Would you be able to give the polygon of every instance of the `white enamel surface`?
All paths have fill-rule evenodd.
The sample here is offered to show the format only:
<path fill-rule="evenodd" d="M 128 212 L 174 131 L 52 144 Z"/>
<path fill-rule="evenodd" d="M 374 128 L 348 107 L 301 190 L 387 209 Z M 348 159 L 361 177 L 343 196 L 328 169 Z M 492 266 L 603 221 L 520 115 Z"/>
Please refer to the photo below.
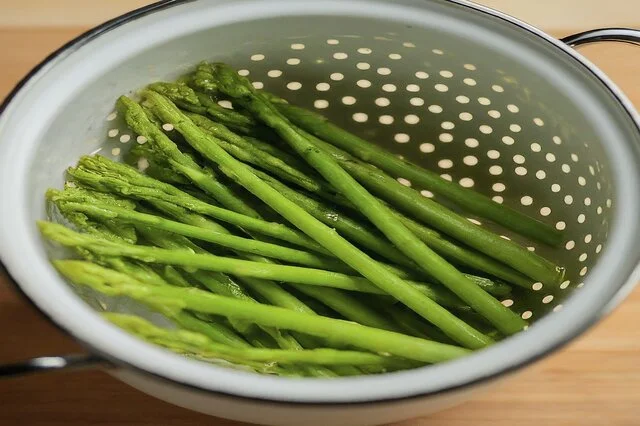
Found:
<path fill-rule="evenodd" d="M 293 1 L 200 1 L 169 8 L 121 26 L 52 61 L 26 84 L 0 118 L 0 257 L 26 294 L 48 315 L 82 341 L 113 358 L 180 382 L 225 393 L 256 398 L 306 402 L 349 402 L 405 397 L 455 387 L 502 372 L 506 367 L 513 368 L 561 344 L 599 318 L 620 299 L 636 277 L 630 279 L 640 254 L 635 238 L 640 232 L 638 225 L 639 154 L 637 129 L 615 100 L 590 73 L 569 59 L 570 49 L 540 41 L 495 19 L 484 19 L 453 3 L 420 1 L 372 2 L 303 2 Z M 354 17 L 348 31 L 371 32 L 375 26 L 385 22 L 396 29 L 411 25 L 415 38 L 428 37 L 429 31 L 453 32 L 469 40 L 476 40 L 509 57 L 542 80 L 557 83 L 539 88 L 557 94 L 557 102 L 576 103 L 567 113 L 594 136 L 596 148 L 611 162 L 616 204 L 609 239 L 597 265 L 588 273 L 585 287 L 567 302 L 562 311 L 541 320 L 527 331 L 493 347 L 457 361 L 411 371 L 378 376 L 325 380 L 300 380 L 258 376 L 194 362 L 143 343 L 104 322 L 66 286 L 51 267 L 33 221 L 44 215 L 43 189 L 62 184 L 62 170 L 82 154 L 90 153 L 101 145 L 100 139 L 110 127 L 104 119 L 112 110 L 115 98 L 157 78 L 174 77 L 202 58 L 238 61 L 234 48 L 245 51 L 245 43 L 258 43 L 266 36 L 294 37 L 322 29 L 328 35 L 345 31 L 345 17 Z M 266 17 L 337 15 L 328 19 L 292 18 L 233 25 L 218 33 L 215 27 Z M 493 22 L 495 31 L 482 27 Z M 481 55 L 477 49 L 468 55 Z"/>
<path fill-rule="evenodd" d="M 479 386 L 471 386 L 460 390 L 426 398 L 417 398 L 403 401 L 383 402 L 361 406 L 353 405 L 307 405 L 303 404 L 294 406 L 274 403 L 244 400 L 202 392 L 144 376 L 128 370 L 111 371 L 113 376 L 142 391 L 179 406 L 203 413 L 234 420 L 260 424 L 279 426 L 298 426 L 303 424 L 309 426 L 369 426 L 393 423 L 409 419 L 425 416 L 454 406 L 469 398 L 474 393 L 481 392 L 495 383 L 492 381 Z"/>

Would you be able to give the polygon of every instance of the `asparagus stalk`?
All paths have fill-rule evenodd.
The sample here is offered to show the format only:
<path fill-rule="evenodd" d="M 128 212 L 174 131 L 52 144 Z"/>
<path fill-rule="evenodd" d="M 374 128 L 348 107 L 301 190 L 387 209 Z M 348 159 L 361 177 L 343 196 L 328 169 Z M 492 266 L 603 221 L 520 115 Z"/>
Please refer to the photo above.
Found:
<path fill-rule="evenodd" d="M 297 311 L 313 314 L 313 311 L 299 300 L 276 284 L 272 282 L 244 277 L 242 281 L 246 284 L 253 290 L 261 294 L 268 302 L 278 306 Z M 190 241 L 186 238 L 167 234 L 160 232 L 142 228 L 141 231 L 143 235 L 153 243 L 160 247 L 172 250 L 179 249 L 188 250 L 194 253 L 207 254 L 205 250 Z M 215 274 L 216 279 L 233 283 L 227 285 L 232 294 L 218 293 L 241 299 L 248 299 L 252 298 L 242 290 L 242 294 L 235 290 L 236 287 L 240 288 L 236 283 L 224 274 Z M 201 281 L 200 272 L 193 273 L 195 277 Z"/>
<path fill-rule="evenodd" d="M 191 113 L 185 114 L 198 126 L 211 135 L 219 139 L 219 143 L 222 148 L 230 154 L 241 161 L 255 165 L 268 171 L 285 180 L 293 182 L 305 189 L 312 192 L 316 192 L 328 190 L 327 186 L 316 178 L 310 177 L 284 161 L 277 157 L 256 147 L 251 143 L 228 129 L 222 124 L 214 122 L 203 116 Z"/>
<path fill-rule="evenodd" d="M 383 329 L 393 331 L 398 331 L 396 326 L 374 310 L 357 300 L 356 298 L 338 290 L 327 288 L 318 288 L 310 286 L 298 285 L 292 285 L 299 291 L 318 300 L 342 315 L 347 319 L 370 327 Z"/>
<path fill-rule="evenodd" d="M 257 175 L 290 199 L 305 209 L 315 217 L 327 224 L 334 227 L 349 239 L 371 249 L 392 262 L 407 266 L 407 257 L 400 253 L 391 253 L 396 248 L 391 247 L 388 241 L 364 227 L 358 222 L 351 219 L 343 213 L 328 206 L 323 202 L 316 200 L 290 188 L 273 177 L 259 171 L 254 171 Z M 440 255 L 457 264 L 481 271 L 513 283 L 530 290 L 534 281 L 506 265 L 495 260 L 488 256 L 476 251 L 470 250 L 444 238 L 437 232 L 407 217 L 395 210 L 391 209 L 396 217 L 421 240 Z M 345 206 L 351 209 L 356 209 L 352 204 L 342 198 L 337 198 L 330 194 L 322 192 L 318 194 L 337 204 Z M 273 147 L 274 155 L 293 165 L 293 162 L 287 154 L 277 148 Z M 251 143 L 257 144 L 261 150 L 272 145 L 255 140 Z M 333 153 L 335 159 L 340 160 L 346 157 L 334 149 Z M 415 266 L 411 261 L 410 265 Z"/>
<path fill-rule="evenodd" d="M 415 191 L 400 184 L 394 179 L 374 167 L 363 163 L 341 150 L 298 129 L 301 134 L 326 151 L 348 172 L 368 188 L 410 211 L 423 220 L 479 250 L 529 275 L 533 280 L 526 278 L 521 274 L 485 257 L 475 255 L 470 250 L 468 255 L 449 242 L 437 237 L 426 228 L 420 229 L 416 235 L 438 253 L 448 258 L 452 257 L 463 265 L 482 270 L 486 267 L 491 274 L 529 289 L 535 280 L 555 287 L 561 280 L 563 271 L 556 266 L 514 244 L 500 238 L 496 235 L 472 224 L 465 219 L 442 206 L 422 196 Z M 416 232 L 415 225 L 422 226 L 394 212 L 412 232 Z M 343 204 L 342 200 L 331 200 Z M 454 222 L 445 220 L 447 216 Z M 502 250 L 494 250 L 498 246 Z"/>
<path fill-rule="evenodd" d="M 311 297 L 335 309 L 348 319 L 366 325 L 374 327 L 393 330 L 392 326 L 381 316 L 361 303 L 355 298 L 343 292 L 329 288 L 317 289 L 306 286 L 297 286 L 298 290 Z M 307 304 L 302 302 L 270 281 L 259 280 L 241 276 L 241 279 L 252 289 L 274 305 L 291 309 L 300 312 L 315 314 L 315 309 L 309 308 Z M 203 227 L 217 227 L 216 223 L 207 223 L 206 219 L 197 223 Z M 191 244 L 186 246 L 197 253 L 204 253 L 203 249 Z M 180 248 L 175 246 L 169 246 L 155 239 L 154 243 L 165 248 Z M 268 259 L 264 259 L 254 256 L 252 260 L 271 263 Z M 143 235 L 148 236 L 144 231 Z"/>
<path fill-rule="evenodd" d="M 256 211 L 236 197 L 227 187 L 202 170 L 198 164 L 190 157 L 182 153 L 174 142 L 169 139 L 157 126 L 150 121 L 147 115 L 140 105 L 123 95 L 118 99 L 116 106 L 131 129 L 139 135 L 143 136 L 169 160 L 182 166 L 182 170 L 199 172 L 198 179 L 193 179 L 192 175 L 187 176 L 192 182 L 233 211 L 252 217 L 259 217 Z"/>
<path fill-rule="evenodd" d="M 293 190 L 284 184 L 264 173 L 254 170 L 255 174 L 283 195 L 304 209 L 317 219 L 329 226 L 333 227 L 346 238 L 369 249 L 394 263 L 414 268 L 417 266 L 397 249 L 383 236 L 374 232 L 360 223 L 337 211 L 325 205 L 324 203 Z"/>
<path fill-rule="evenodd" d="M 219 122 L 224 123 L 229 127 L 244 134 L 252 134 L 256 132 L 257 122 L 251 117 L 223 107 L 218 104 L 205 94 L 197 93 L 189 87 L 183 84 L 158 82 L 148 85 L 150 89 L 162 94 L 174 102 L 181 108 L 196 114 L 206 114 Z"/>
<path fill-rule="evenodd" d="M 472 329 L 467 329 L 466 324 L 459 322 L 455 317 L 405 282 L 379 265 L 372 259 L 343 238 L 332 229 L 323 224 L 294 203 L 283 196 L 255 175 L 242 163 L 233 158 L 216 144 L 215 139 L 198 128 L 169 101 L 161 95 L 151 91 L 145 91 L 146 103 L 162 119 L 173 124 L 191 146 L 208 159 L 217 163 L 220 170 L 243 186 L 292 223 L 327 249 L 332 251 L 350 266 L 368 278 L 378 286 L 421 313 L 426 319 L 436 322 L 441 326 L 447 328 L 447 332 L 461 340 L 471 347 L 483 347 L 492 341 Z"/>
<path fill-rule="evenodd" d="M 255 303 L 257 302 L 239 285 L 225 274 L 200 271 L 197 270 L 189 274 L 213 293 Z M 314 313 L 309 308 L 296 298 L 270 281 L 258 280 L 243 280 L 254 289 L 258 285 L 260 293 L 265 297 L 267 301 L 281 307 L 307 313 Z M 203 249 L 193 243 L 185 237 L 167 234 L 163 232 L 142 227 L 139 231 L 151 242 L 165 248 L 185 250 L 196 253 L 206 253 Z M 297 339 L 290 335 L 264 326 L 263 331 L 267 333 L 272 337 L 279 347 L 289 350 L 301 350 L 302 346 L 298 343 Z M 231 323 L 247 337 L 255 345 L 263 342 L 263 335 L 237 319 L 230 318 Z M 307 367 L 305 369 L 309 375 L 320 377 L 335 377 L 334 373 L 330 370 L 318 367 Z"/>
<path fill-rule="evenodd" d="M 392 357 L 363 352 L 328 349 L 318 349 L 297 351 L 270 349 L 258 349 L 252 348 L 238 349 L 218 344 L 201 334 L 183 330 L 169 330 L 158 327 L 139 317 L 128 315 L 111 313 L 102 315 L 111 322 L 127 331 L 153 343 L 163 346 L 177 352 L 193 355 L 203 358 L 218 358 L 237 363 L 258 362 L 288 364 L 295 363 L 325 365 L 371 365 L 396 366 L 402 362 Z"/>
<path fill-rule="evenodd" d="M 70 176 L 82 184 L 103 192 L 112 192 L 130 198 L 156 203 L 169 203 L 240 227 L 255 232 L 282 240 L 317 251 L 325 253 L 324 249 L 301 233 L 282 224 L 254 218 L 206 203 L 184 192 L 173 186 L 143 175 L 136 170 L 124 164 L 119 163 L 100 156 L 83 156 L 76 167 L 71 167 L 67 171 Z"/>
<path fill-rule="evenodd" d="M 318 137 L 349 152 L 357 157 L 382 169 L 396 177 L 403 177 L 410 180 L 416 184 L 444 197 L 470 212 L 490 220 L 527 237 L 555 246 L 562 242 L 562 233 L 550 226 L 509 207 L 494 202 L 489 198 L 479 193 L 443 179 L 437 174 L 398 157 L 391 153 L 333 124 L 322 115 L 285 103 L 277 103 L 277 107 L 291 122 Z"/>
<path fill-rule="evenodd" d="M 368 248 L 395 263 L 415 268 L 417 266 L 403 254 L 396 250 L 384 237 L 380 236 L 342 212 L 335 209 L 320 201 L 292 189 L 268 174 L 253 169 L 254 173 L 295 203 L 302 207 L 315 217 L 328 225 L 333 227 L 350 240 Z M 456 244 L 449 240 L 444 238 L 437 232 L 424 226 L 396 211 L 391 209 L 396 217 L 421 240 L 439 254 L 459 265 L 482 271 L 530 290 L 534 282 L 529 278 L 519 273 L 506 265 L 478 252 Z M 500 285 L 485 279 L 478 281 L 485 290 L 496 296 L 505 296 L 510 292 L 510 288 L 504 284 Z M 393 272 L 405 279 L 410 275 L 396 268 Z M 339 199 L 338 203 L 350 208 L 355 208 L 347 201 Z M 464 274 L 473 280 L 477 279 L 474 275 Z M 331 194 L 328 198 L 337 201 Z"/>
<path fill-rule="evenodd" d="M 69 202 L 60 203 L 63 209 L 75 212 L 81 212 L 91 217 L 103 220 L 112 220 L 126 224 L 146 226 L 216 244 L 228 248 L 244 252 L 270 257 L 292 263 L 323 269 L 344 271 L 348 268 L 339 261 L 307 252 L 260 241 L 217 232 L 211 230 L 174 221 L 157 216 L 106 205 Z"/>
<path fill-rule="evenodd" d="M 150 299 L 171 309 L 178 310 L 187 309 L 198 312 L 248 320 L 264 326 L 300 332 L 323 338 L 338 340 L 345 344 L 351 345 L 377 353 L 387 353 L 412 360 L 428 363 L 450 360 L 468 354 L 468 350 L 460 347 L 438 343 L 383 330 L 372 328 L 349 322 L 295 312 L 286 309 L 236 300 L 195 289 L 185 289 L 169 287 L 153 287 L 136 282 L 127 276 L 87 262 L 67 260 L 54 262 L 54 266 L 63 275 L 78 285 L 85 285 L 103 293 L 114 296 L 126 296 L 137 300 Z"/>
<path fill-rule="evenodd" d="M 91 235 L 78 233 L 56 223 L 40 221 L 38 225 L 42 234 L 48 239 L 64 246 L 85 249 L 99 256 L 107 257 L 120 256 L 148 263 L 162 264 L 224 273 L 234 275 L 341 289 L 372 294 L 387 294 L 382 290 L 365 278 L 330 271 L 277 264 L 270 264 L 218 256 L 206 253 L 195 253 L 191 250 L 169 250 L 156 247 L 132 245 L 122 242 L 110 241 Z M 467 306 L 453 295 L 434 285 L 407 281 L 407 285 L 421 297 L 429 300 L 429 305 L 434 306 L 437 314 L 445 318 L 445 325 L 449 320 L 449 316 L 456 318 L 441 308 L 439 304 L 465 310 Z"/>
<path fill-rule="evenodd" d="M 155 151 L 150 145 L 146 144 L 133 146 L 127 153 L 124 158 L 126 163 L 133 167 L 137 167 L 142 158 L 147 161 L 148 165 L 144 171 L 146 175 L 159 180 L 173 184 L 177 184 L 181 185 L 190 184 L 191 182 L 187 177 L 173 169 L 163 155 Z"/>
<path fill-rule="evenodd" d="M 302 134 L 340 163 L 349 174 L 379 196 L 392 202 L 398 208 L 409 212 L 422 221 L 434 227 L 483 253 L 508 265 L 535 280 L 551 286 L 556 286 L 562 279 L 564 272 L 562 268 L 514 243 L 503 239 L 483 227 L 475 225 L 463 217 L 430 199 L 423 196 L 414 190 L 401 184 L 375 167 L 355 159 L 347 153 L 301 130 Z"/>
<path fill-rule="evenodd" d="M 416 265 L 403 254 L 395 249 L 384 237 L 378 235 L 351 218 L 319 201 L 292 189 L 265 173 L 253 170 L 255 174 L 288 198 L 306 210 L 316 218 L 333 227 L 354 242 L 361 244 L 365 247 L 369 247 L 375 252 L 396 263 L 414 268 Z M 453 254 L 452 258 L 463 260 L 459 263 L 487 272 L 486 268 L 508 278 L 517 280 L 527 288 L 531 288 L 531 281 L 505 266 L 477 253 L 455 245 L 444 239 L 437 233 L 397 213 L 396 216 L 404 223 L 409 224 L 408 228 L 426 243 L 430 242 L 444 252 Z M 486 278 L 465 274 L 466 277 L 471 279 L 492 295 L 505 296 L 510 293 L 510 288 L 505 285 L 499 285 Z M 402 278 L 407 278 L 411 275 L 396 268 L 391 268 L 387 266 L 387 268 Z"/>
<path fill-rule="evenodd" d="M 219 321 L 213 320 L 205 322 L 194 317 L 187 312 L 166 310 L 162 306 L 150 305 L 149 307 L 162 313 L 186 329 L 200 332 L 215 341 L 235 347 L 248 347 L 249 345 L 238 335 Z M 150 285 L 171 285 L 146 265 L 128 261 L 116 256 L 100 257 L 96 260 L 132 277 L 141 282 Z M 86 232 L 114 241 L 128 241 L 125 238 L 100 226 L 100 224 L 82 218 L 84 214 L 75 212 L 61 211 L 63 215 L 71 220 L 73 224 Z M 131 203 L 106 194 L 95 193 L 81 188 L 66 188 L 65 191 L 69 199 L 84 200 L 100 200 L 105 203 L 133 208 Z M 47 191 L 47 200 L 58 204 L 58 198 L 52 195 L 54 191 Z M 93 254 L 80 248 L 75 248 L 86 258 L 94 258 Z"/>
<path fill-rule="evenodd" d="M 451 265 L 434 252 L 397 220 L 390 211 L 368 192 L 327 154 L 302 135 L 263 98 L 257 94 L 249 82 L 239 76 L 232 69 L 220 64 L 216 69 L 218 76 L 218 86 L 221 91 L 238 101 L 242 106 L 275 130 L 286 142 L 343 195 L 349 199 L 364 215 L 404 253 L 426 271 L 435 277 L 479 313 L 506 334 L 512 334 L 522 330 L 526 323 L 489 294 L 477 286 Z M 409 307 L 414 302 L 407 297 L 414 289 L 392 274 L 388 274 L 398 282 L 392 287 L 386 282 L 376 282 L 372 277 L 368 278 L 393 295 Z M 344 239 L 345 246 L 357 250 Z M 188 141 L 189 139 L 181 129 L 177 128 Z M 366 270 L 356 268 L 364 275 Z"/>

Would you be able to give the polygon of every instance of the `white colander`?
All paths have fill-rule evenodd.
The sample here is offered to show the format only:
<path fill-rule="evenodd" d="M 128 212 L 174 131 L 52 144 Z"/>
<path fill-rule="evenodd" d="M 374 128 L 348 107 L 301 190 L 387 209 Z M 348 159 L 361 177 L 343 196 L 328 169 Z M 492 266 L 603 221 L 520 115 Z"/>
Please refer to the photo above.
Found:
<path fill-rule="evenodd" d="M 597 68 L 564 44 L 511 17 L 463 1 L 421 0 L 381 1 L 205 0 L 160 2 L 107 23 L 65 46 L 32 72 L 6 100 L 0 120 L 0 195 L 0 258 L 20 289 L 49 317 L 97 354 L 118 367 L 113 374 L 145 391 L 174 403 L 211 414 L 269 424 L 375 424 L 424 414 L 456 402 L 483 383 L 521 367 L 568 342 L 611 309 L 628 292 L 638 276 L 640 221 L 640 134 L 637 115 L 625 97 Z M 563 230 L 566 238 L 558 249 L 532 243 L 474 216 L 468 219 L 523 244 L 566 268 L 566 280 L 554 294 L 535 284 L 531 291 L 516 291 L 513 298 L 502 301 L 534 324 L 525 332 L 464 359 L 410 371 L 368 377 L 300 380 L 259 376 L 188 360 L 134 339 L 101 320 L 53 271 L 33 222 L 44 215 L 44 190 L 63 183 L 63 170 L 83 154 L 95 152 L 118 158 L 137 140 L 112 112 L 115 98 L 156 80 L 176 78 L 202 59 L 228 62 L 260 86 L 304 107 L 317 110 L 342 127 L 470 188 Z M 639 41 L 640 31 L 608 30 L 586 33 L 564 41 L 576 44 L 605 39 Z M 29 370 L 33 363 L 2 371 Z M 434 195 L 418 187 L 427 198 Z"/>

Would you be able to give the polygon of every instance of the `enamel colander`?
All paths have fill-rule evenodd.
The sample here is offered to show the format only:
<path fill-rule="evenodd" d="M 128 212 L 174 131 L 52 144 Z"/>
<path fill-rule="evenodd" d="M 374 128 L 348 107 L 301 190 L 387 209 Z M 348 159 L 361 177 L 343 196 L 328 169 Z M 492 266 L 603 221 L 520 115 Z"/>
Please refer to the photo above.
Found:
<path fill-rule="evenodd" d="M 120 367 L 117 375 L 141 389 L 187 407 L 227 417 L 276 424 L 275 417 L 232 407 L 259 402 L 293 414 L 300 406 L 315 407 L 318 418 L 331 422 L 330 408 L 353 404 L 351 415 L 357 417 L 359 407 L 380 417 L 357 424 L 401 419 L 436 409 L 425 398 L 448 400 L 451 395 L 529 363 L 572 339 L 613 307 L 634 285 L 640 253 L 637 237 L 640 233 L 640 135 L 637 112 L 605 75 L 566 44 L 506 15 L 461 1 L 425 0 L 380 1 L 219 0 L 215 1 L 165 1 L 111 21 L 67 45 L 30 74 L 5 102 L 0 120 L 0 195 L 0 258 L 22 291 L 49 317 L 100 356 Z M 95 152 L 117 159 L 141 139 L 130 133 L 113 110 L 115 98 L 157 80 L 174 79 L 202 60 L 227 61 L 255 84 L 296 104 L 321 113 L 337 124 L 451 180 L 545 222 L 564 232 L 564 242 L 555 248 L 529 241 L 472 215 L 468 220 L 492 229 L 567 268 L 561 288 L 553 293 L 538 284 L 501 302 L 532 323 L 528 330 L 467 358 L 440 365 L 374 377 L 293 380 L 258 376 L 185 359 L 133 339 L 103 321 L 53 272 L 33 222 L 45 214 L 43 195 L 46 187 L 63 184 L 63 170 L 83 154 Z M 590 32 L 564 40 L 571 45 L 598 40 L 639 41 L 638 31 L 621 29 Z M 122 305 L 89 299 L 96 308 L 123 310 Z M 231 400 L 226 408 L 203 402 L 210 397 Z M 393 402 L 409 408 L 383 411 Z M 414 186 L 424 196 L 439 199 L 426 189 Z M 399 176 L 400 182 L 411 187 L 412 182 Z"/>

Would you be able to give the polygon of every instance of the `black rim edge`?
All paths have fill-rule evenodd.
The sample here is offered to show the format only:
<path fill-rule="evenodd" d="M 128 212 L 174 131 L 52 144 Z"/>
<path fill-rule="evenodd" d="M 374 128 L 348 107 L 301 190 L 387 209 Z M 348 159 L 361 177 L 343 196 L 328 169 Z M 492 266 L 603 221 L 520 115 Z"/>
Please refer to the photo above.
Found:
<path fill-rule="evenodd" d="M 0 272 L 4 272 L 10 283 L 17 289 L 19 294 L 46 319 L 60 330 L 68 334 L 98 357 L 118 367 L 126 367 L 135 371 L 162 381 L 182 386 L 191 389 L 228 398 L 281 405 L 312 406 L 365 406 L 384 402 L 388 403 L 413 400 L 450 393 L 460 389 L 482 384 L 517 371 L 536 362 L 566 345 L 582 334 L 600 319 L 602 314 L 594 317 L 577 329 L 564 341 L 559 342 L 543 351 L 496 373 L 489 374 L 464 383 L 433 391 L 395 398 L 382 398 L 363 401 L 346 402 L 342 401 L 308 402 L 251 397 L 209 389 L 160 375 L 98 350 L 89 343 L 79 338 L 70 330 L 60 325 L 28 297 L 0 259 Z M 75 37 L 50 54 L 26 74 L 7 95 L 0 106 L 0 117 L 23 87 L 43 68 L 51 62 L 64 54 L 69 54 L 101 35 L 129 22 L 158 11 L 199 0 L 161 0 L 155 3 L 134 10 L 107 21 Z M 524 31 L 557 48 L 548 35 L 539 29 L 533 30 L 515 18 L 502 15 L 493 10 L 453 0 L 454 3 L 467 9 L 497 18 Z M 636 121 L 627 104 L 611 86 L 587 64 L 577 57 L 565 52 L 603 84 L 611 95 L 619 102 L 632 121 Z M 623 285 L 616 293 L 620 292 L 627 286 Z M 640 132 L 640 124 L 636 126 Z"/>

